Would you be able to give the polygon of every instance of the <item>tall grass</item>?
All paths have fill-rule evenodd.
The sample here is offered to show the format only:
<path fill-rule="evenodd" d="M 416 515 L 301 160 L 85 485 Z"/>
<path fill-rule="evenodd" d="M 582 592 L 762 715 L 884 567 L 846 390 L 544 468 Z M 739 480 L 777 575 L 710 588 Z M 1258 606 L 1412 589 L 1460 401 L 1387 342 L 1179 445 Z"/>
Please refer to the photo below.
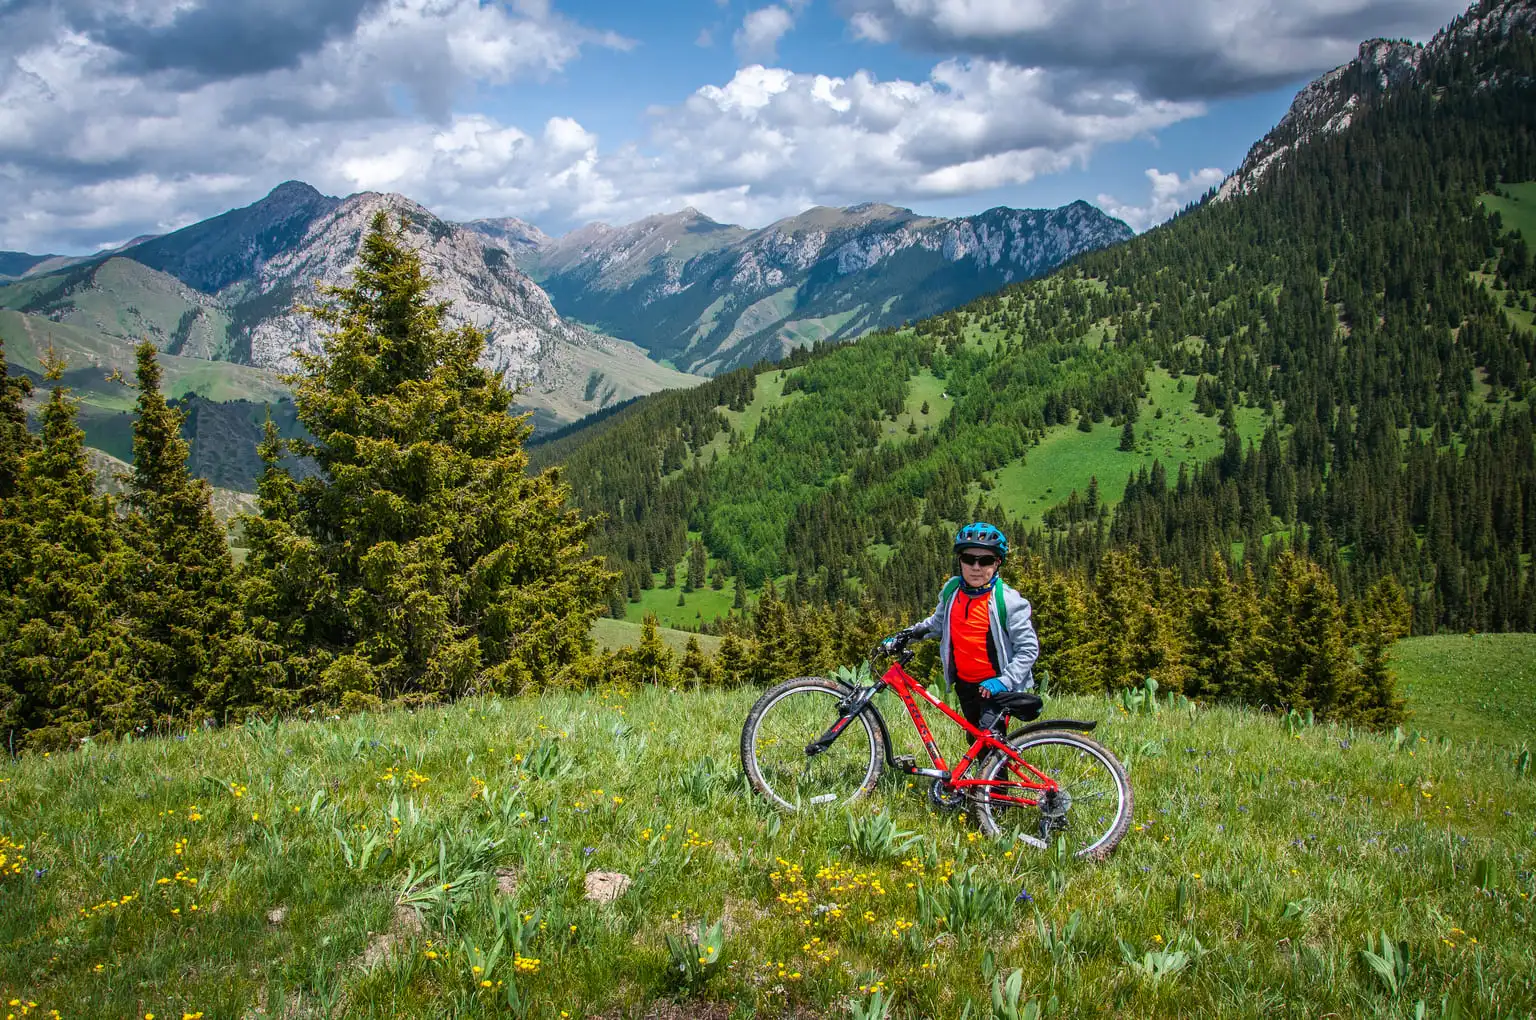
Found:
<path fill-rule="evenodd" d="M 734 752 L 752 693 L 636 691 L 473 702 L 435 710 L 284 722 L 115 745 L 0 765 L 0 996 L 68 1017 L 384 1016 L 633 1016 L 666 999 L 719 1015 L 1060 1016 L 1285 1015 L 1526 1017 L 1536 1012 L 1536 938 L 1532 938 L 1536 786 L 1507 749 L 1315 727 L 1219 708 L 1131 715 L 1105 701 L 1058 699 L 1048 713 L 1106 718 L 1097 735 L 1130 763 L 1139 809 L 1133 830 L 1111 861 L 1094 865 L 979 838 L 962 817 L 933 813 L 921 787 L 893 777 L 850 822 L 840 813 L 781 817 L 746 796 Z M 609 905 L 585 898 L 587 874 L 620 871 L 634 882 Z"/>

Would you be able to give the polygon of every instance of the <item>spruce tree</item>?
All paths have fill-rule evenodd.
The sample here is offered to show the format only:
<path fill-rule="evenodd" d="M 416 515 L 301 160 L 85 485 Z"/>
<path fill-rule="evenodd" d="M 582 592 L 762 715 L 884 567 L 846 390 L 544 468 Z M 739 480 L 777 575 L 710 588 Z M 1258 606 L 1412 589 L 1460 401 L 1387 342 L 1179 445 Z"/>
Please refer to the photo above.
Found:
<path fill-rule="evenodd" d="M 1251 574 L 1245 571 L 1242 584 L 1220 576 L 1193 591 L 1187 625 L 1192 682 L 1186 692 L 1192 696 L 1216 699 L 1245 700 L 1250 697 L 1254 683 L 1252 664 L 1260 614 Z"/>
<path fill-rule="evenodd" d="M 444 327 L 446 305 L 431 302 L 421 260 L 380 213 L 362 243 L 352 285 L 327 290 L 334 303 L 309 310 L 329 331 L 319 352 L 299 354 L 301 372 L 294 378 L 298 419 L 312 438 L 287 442 L 293 452 L 312 459 L 319 472 L 298 482 L 271 479 L 263 504 L 278 502 L 272 535 L 262 536 L 255 573 L 302 574 L 312 583 L 295 592 L 283 576 L 254 585 L 294 667 L 284 685 L 330 699 L 370 694 L 387 699 L 438 700 L 477 691 L 513 692 L 550 679 L 586 650 L 591 621 L 604 605 L 616 577 L 583 550 L 590 522 L 569 504 L 567 487 L 555 471 L 526 474 L 527 416 L 509 414 L 514 394 L 498 375 L 479 365 L 486 335 L 471 326 Z"/>
<path fill-rule="evenodd" d="M 659 638 L 659 623 L 655 614 L 647 613 L 643 619 L 640 643 L 632 654 L 637 680 L 659 686 L 670 686 L 678 680 L 674 660 L 674 652 Z"/>
<path fill-rule="evenodd" d="M 707 554 L 702 542 L 695 540 L 690 546 L 689 561 L 687 575 L 687 590 L 691 592 L 702 588 L 705 582 L 707 566 Z"/>
<path fill-rule="evenodd" d="M 245 616 L 245 626 L 233 643 L 230 668 L 238 670 L 241 691 L 250 703 L 278 711 L 290 711 L 324 698 L 318 687 L 320 670 L 329 664 L 327 649 L 311 648 L 307 642 L 310 604 L 334 601 L 335 577 L 325 568 L 316 539 L 306 534 L 299 516 L 299 485 L 282 464 L 287 447 L 269 413 L 258 453 L 265 467 L 257 485 L 257 514 L 241 518 L 248 546 L 247 559 L 237 578 L 239 604 Z"/>
<path fill-rule="evenodd" d="M 132 510 L 125 526 L 137 560 L 128 599 L 129 642 L 133 652 L 134 683 L 148 713 L 159 719 L 183 719 L 195 709 L 217 713 L 232 707 L 223 646 L 234 627 L 233 565 L 224 528 L 212 514 L 210 483 L 187 473 L 188 444 L 180 434 L 184 413 L 168 406 L 161 391 L 161 372 L 155 347 L 146 341 L 137 347 L 138 415 L 133 427 L 134 457 L 126 501 Z"/>
<path fill-rule="evenodd" d="M 679 667 L 679 678 L 696 686 L 709 686 L 716 682 L 717 676 L 716 664 L 712 658 L 704 653 L 696 635 L 690 635 Z"/>
<path fill-rule="evenodd" d="M 1257 694 L 1261 702 L 1282 709 L 1315 710 L 1318 716 L 1348 718 L 1349 695 L 1357 686 L 1357 667 L 1346 639 L 1343 612 L 1335 586 L 1320 566 L 1294 551 L 1284 552 L 1274 564 L 1259 639 Z"/>
<path fill-rule="evenodd" d="M 0 725 L 20 731 L 23 743 L 39 748 L 64 746 L 71 740 L 102 731 L 123 732 L 141 721 L 142 715 L 129 675 L 129 657 L 122 619 L 123 587 L 130 563 L 111 498 L 96 492 L 95 477 L 85 457 L 82 432 L 76 422 L 76 404 L 59 383 L 65 363 L 50 351 L 44 367 L 54 386 L 41 415 L 41 441 L 27 444 L 13 494 L 3 502 L 6 521 L 5 592 L 0 618 Z"/>
<path fill-rule="evenodd" d="M 14 496 L 21 473 L 23 459 L 36 440 L 28 431 L 24 401 L 31 391 L 31 380 L 24 376 L 11 378 L 6 368 L 4 341 L 0 336 L 0 501 Z"/>
<path fill-rule="evenodd" d="M 725 686 L 735 686 L 746 682 L 751 652 L 733 633 L 727 633 L 723 638 L 717 651 L 716 658 L 720 680 Z"/>
<path fill-rule="evenodd" d="M 1350 711 L 1352 718 L 1368 726 L 1383 728 L 1399 723 L 1405 717 L 1405 701 L 1396 690 L 1396 679 L 1390 668 L 1389 660 L 1391 645 L 1409 632 L 1412 612 L 1403 588 L 1392 577 L 1383 577 L 1368 590 L 1363 601 L 1358 646 L 1360 654 L 1360 691 Z"/>
<path fill-rule="evenodd" d="M 10 378 L 5 365 L 3 338 L 0 338 L 0 644 L 6 644 L 21 620 L 15 594 L 23 574 L 25 549 L 29 538 L 28 531 L 18 516 L 18 508 L 15 501 L 26 457 L 35 440 L 26 427 L 26 415 L 23 400 L 30 392 L 30 380 L 25 377 Z M 13 729 L 21 726 L 21 695 L 18 676 L 4 662 L 0 662 L 0 728 Z"/>

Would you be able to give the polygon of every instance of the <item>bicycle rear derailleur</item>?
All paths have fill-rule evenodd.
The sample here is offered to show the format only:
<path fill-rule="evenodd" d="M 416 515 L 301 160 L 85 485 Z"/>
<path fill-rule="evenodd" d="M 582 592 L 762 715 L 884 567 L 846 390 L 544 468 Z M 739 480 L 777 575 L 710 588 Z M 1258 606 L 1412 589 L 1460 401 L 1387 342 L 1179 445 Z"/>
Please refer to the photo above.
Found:
<path fill-rule="evenodd" d="M 1039 821 L 1039 838 L 1048 844 L 1053 831 L 1065 831 L 1068 827 L 1067 815 L 1072 803 L 1071 795 L 1065 790 L 1058 788 L 1046 791 L 1039 801 L 1040 816 Z"/>

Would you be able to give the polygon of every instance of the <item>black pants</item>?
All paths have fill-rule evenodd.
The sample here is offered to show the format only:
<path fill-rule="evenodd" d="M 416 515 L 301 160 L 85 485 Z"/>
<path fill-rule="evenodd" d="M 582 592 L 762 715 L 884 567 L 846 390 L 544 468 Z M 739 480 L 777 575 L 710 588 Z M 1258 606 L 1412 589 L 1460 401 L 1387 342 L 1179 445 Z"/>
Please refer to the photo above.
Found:
<path fill-rule="evenodd" d="M 996 708 L 990 698 L 983 697 L 979 684 L 956 680 L 955 686 L 962 713 L 969 723 L 981 729 L 997 729 L 1001 732 L 1006 732 L 1006 715 Z"/>

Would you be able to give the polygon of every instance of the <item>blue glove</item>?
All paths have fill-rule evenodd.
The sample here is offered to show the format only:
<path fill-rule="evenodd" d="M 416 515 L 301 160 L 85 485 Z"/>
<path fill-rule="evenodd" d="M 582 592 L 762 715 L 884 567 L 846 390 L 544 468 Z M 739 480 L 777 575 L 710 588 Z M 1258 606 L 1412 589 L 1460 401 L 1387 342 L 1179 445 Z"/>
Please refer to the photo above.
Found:
<path fill-rule="evenodd" d="M 1010 689 L 1006 681 L 999 677 L 994 677 L 980 683 L 980 692 L 983 697 L 990 697 L 1006 693 Z"/>
<path fill-rule="evenodd" d="M 891 650 L 904 645 L 910 641 L 914 636 L 910 628 L 903 630 L 892 636 L 885 639 L 882 643 L 883 647 L 887 650 Z"/>

